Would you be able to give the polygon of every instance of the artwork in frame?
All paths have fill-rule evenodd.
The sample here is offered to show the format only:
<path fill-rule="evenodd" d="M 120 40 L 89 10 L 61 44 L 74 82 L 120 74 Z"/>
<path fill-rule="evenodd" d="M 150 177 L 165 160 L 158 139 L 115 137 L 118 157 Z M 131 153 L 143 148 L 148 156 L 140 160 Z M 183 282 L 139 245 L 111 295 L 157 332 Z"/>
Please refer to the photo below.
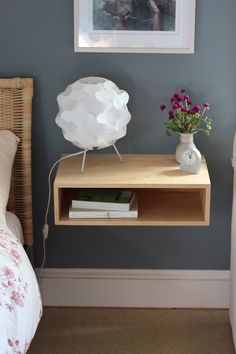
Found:
<path fill-rule="evenodd" d="M 76 52 L 116 52 L 139 53 L 194 53 L 195 17 L 196 0 L 74 0 L 74 48 Z"/>

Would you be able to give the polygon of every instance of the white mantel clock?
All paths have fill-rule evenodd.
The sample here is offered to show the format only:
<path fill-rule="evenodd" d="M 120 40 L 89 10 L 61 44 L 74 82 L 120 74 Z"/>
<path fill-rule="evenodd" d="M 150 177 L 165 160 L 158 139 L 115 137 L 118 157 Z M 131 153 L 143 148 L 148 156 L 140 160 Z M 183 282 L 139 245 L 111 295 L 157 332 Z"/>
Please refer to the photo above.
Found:
<path fill-rule="evenodd" d="M 180 166 L 181 171 L 197 174 L 200 172 L 201 166 L 201 154 L 198 149 L 197 149 L 193 147 L 190 147 L 183 150 L 181 155 Z"/>

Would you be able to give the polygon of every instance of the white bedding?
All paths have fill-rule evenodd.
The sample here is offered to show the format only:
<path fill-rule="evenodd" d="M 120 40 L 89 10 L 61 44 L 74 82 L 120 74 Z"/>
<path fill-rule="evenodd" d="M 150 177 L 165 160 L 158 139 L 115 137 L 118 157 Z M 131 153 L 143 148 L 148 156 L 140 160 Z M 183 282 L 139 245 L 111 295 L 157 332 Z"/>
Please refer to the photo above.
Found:
<path fill-rule="evenodd" d="M 0 227 L 0 354 L 11 354 L 15 353 L 20 354 L 26 353 L 37 328 L 40 319 L 42 314 L 42 305 L 40 293 L 36 277 L 32 267 L 22 245 L 15 235 L 6 226 L 1 224 Z"/>
<path fill-rule="evenodd" d="M 12 213 L 7 211 L 6 214 L 6 222 L 7 226 L 17 238 L 21 243 L 22 245 L 24 244 L 23 233 L 22 228 L 20 222 L 18 218 L 15 214 Z"/>

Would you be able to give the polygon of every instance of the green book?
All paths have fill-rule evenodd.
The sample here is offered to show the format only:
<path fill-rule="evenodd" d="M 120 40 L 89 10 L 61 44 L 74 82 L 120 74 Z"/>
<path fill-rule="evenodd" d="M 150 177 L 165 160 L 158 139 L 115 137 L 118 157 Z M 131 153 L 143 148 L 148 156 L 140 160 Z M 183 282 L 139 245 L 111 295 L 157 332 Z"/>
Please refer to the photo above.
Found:
<path fill-rule="evenodd" d="M 115 189 L 104 189 L 90 188 L 86 188 L 80 190 L 76 196 L 72 201 L 72 208 L 96 209 L 97 210 L 112 210 L 129 211 L 133 201 L 135 194 L 134 192 L 129 190 Z"/>

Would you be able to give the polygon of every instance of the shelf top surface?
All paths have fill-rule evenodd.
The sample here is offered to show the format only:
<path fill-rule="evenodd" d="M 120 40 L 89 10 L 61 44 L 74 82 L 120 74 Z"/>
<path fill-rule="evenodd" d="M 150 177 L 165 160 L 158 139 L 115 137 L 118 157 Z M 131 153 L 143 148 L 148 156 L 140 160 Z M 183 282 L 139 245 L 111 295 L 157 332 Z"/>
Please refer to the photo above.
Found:
<path fill-rule="evenodd" d="M 60 162 L 54 183 L 55 187 L 80 188 L 92 187 L 108 188 L 110 187 L 119 188 L 196 188 L 202 188 L 210 186 L 210 180 L 205 159 L 203 156 L 201 170 L 199 174 L 191 174 L 180 171 L 180 166 L 175 160 L 175 155 L 145 154 L 126 154 L 122 155 L 125 162 L 121 163 L 116 154 L 92 154 L 88 153 L 86 158 L 85 169 L 83 173 L 80 172 L 82 157 L 71 157 Z"/>

